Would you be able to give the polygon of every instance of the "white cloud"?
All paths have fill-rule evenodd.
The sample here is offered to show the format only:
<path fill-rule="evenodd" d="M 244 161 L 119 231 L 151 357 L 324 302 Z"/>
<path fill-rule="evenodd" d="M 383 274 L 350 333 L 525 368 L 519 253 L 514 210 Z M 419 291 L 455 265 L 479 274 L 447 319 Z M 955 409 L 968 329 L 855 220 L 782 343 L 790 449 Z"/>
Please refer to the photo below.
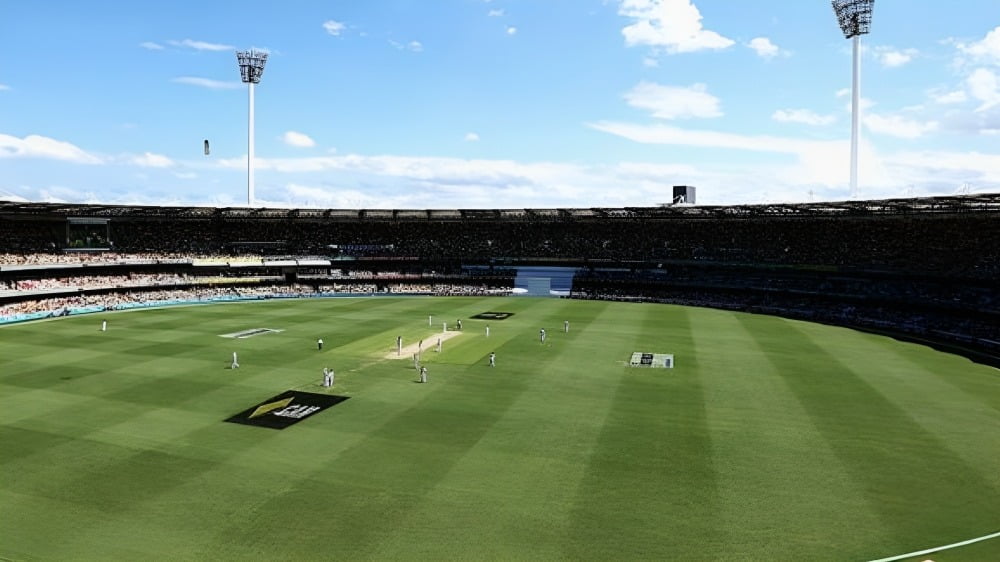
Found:
<path fill-rule="evenodd" d="M 316 144 L 314 140 L 306 134 L 294 131 L 288 131 L 283 134 L 281 138 L 284 143 L 290 146 L 305 148 L 314 147 Z"/>
<path fill-rule="evenodd" d="M 503 9 L 490 9 L 487 15 L 490 17 L 500 17 L 504 16 L 505 13 Z"/>
<path fill-rule="evenodd" d="M 345 29 L 345 25 L 343 23 L 333 20 L 328 20 L 321 25 L 326 30 L 328 34 L 335 36 L 339 36 L 344 29 Z"/>
<path fill-rule="evenodd" d="M 974 98 L 983 103 L 975 110 L 978 112 L 984 111 L 1000 104 L 1000 80 L 996 74 L 991 70 L 983 68 L 978 68 L 967 78 L 966 83 L 970 94 Z"/>
<path fill-rule="evenodd" d="M 989 31 L 983 39 L 969 44 L 959 43 L 957 45 L 959 51 L 976 60 L 1000 64 L 1000 26 L 996 26 L 993 30 Z"/>
<path fill-rule="evenodd" d="M 903 49 L 896 49 L 892 47 L 882 46 L 878 46 L 873 49 L 874 55 L 883 67 L 893 68 L 902 66 L 912 61 L 920 52 L 916 49 L 911 48 Z"/>
<path fill-rule="evenodd" d="M 818 185 L 846 189 L 848 178 L 849 142 L 845 140 L 823 141 L 800 138 L 763 135 L 747 135 L 717 131 L 689 129 L 660 124 L 649 125 L 615 122 L 588 123 L 591 128 L 640 143 L 748 151 L 752 152 L 793 155 L 797 161 L 791 164 L 772 165 L 762 164 L 742 167 L 732 174 L 730 181 L 749 182 L 748 188 L 783 189 L 789 192 L 792 187 Z M 883 161 L 869 144 L 863 140 L 860 163 L 866 186 L 890 186 L 894 181 L 886 169 Z M 748 193 L 743 201 L 759 201 L 759 196 Z M 754 178 L 766 178 L 765 184 L 760 186 L 753 185 Z M 805 190 L 798 188 L 799 200 L 804 200 Z"/>
<path fill-rule="evenodd" d="M 746 135 L 658 126 L 634 128 L 651 129 L 661 136 L 652 140 L 680 146 L 731 148 L 756 151 L 748 164 L 714 156 L 711 164 L 691 164 L 690 159 L 610 164 L 577 164 L 358 154 L 258 160 L 258 167 L 270 179 L 258 184 L 257 196 L 259 204 L 281 207 L 375 208 L 424 209 L 496 208 L 499 200 L 505 208 L 597 207 L 650 206 L 669 200 L 671 185 L 698 185 L 701 204 L 734 204 L 782 201 L 847 200 L 849 142 Z M 862 140 L 861 155 L 861 195 L 866 198 L 899 196 L 913 184 L 912 193 L 923 195 L 950 194 L 965 181 L 971 183 L 977 192 L 1000 189 L 1000 154 L 929 151 L 880 154 Z M 52 200 L 134 204 L 239 206 L 245 195 L 234 178 L 246 173 L 246 157 L 200 164 L 197 182 L 180 182 L 193 172 L 183 168 L 150 176 L 139 191 L 135 191 L 134 174 L 125 174 L 127 187 L 106 187 L 96 194 L 78 186 L 51 186 L 43 188 L 7 185 L 0 189 L 32 201 Z M 605 123 L 590 126 L 612 128 L 628 124 Z"/>
<path fill-rule="evenodd" d="M 11 90 L 11 87 L 5 84 L 0 84 L 0 91 L 7 91 Z"/>
<path fill-rule="evenodd" d="M 474 132 L 469 132 L 464 136 L 464 140 L 468 142 L 476 142 L 480 140 L 480 138 L 478 134 Z"/>
<path fill-rule="evenodd" d="M 965 102 L 968 98 L 964 90 L 955 90 L 957 91 L 945 92 L 932 92 L 930 95 L 931 99 L 936 103 L 941 104 L 956 104 Z"/>
<path fill-rule="evenodd" d="M 242 86 L 241 82 L 229 81 L 222 81 L 199 77 L 186 76 L 174 78 L 170 81 L 177 83 L 197 86 L 212 89 L 236 89 Z"/>
<path fill-rule="evenodd" d="M 650 57 L 644 57 L 642 61 L 643 67 L 654 68 L 659 66 L 659 62 L 656 58 Z"/>
<path fill-rule="evenodd" d="M 758 56 L 766 59 L 770 59 L 779 55 L 788 56 L 788 52 L 780 49 L 778 46 L 771 42 L 769 38 L 763 37 L 758 37 L 749 41 L 746 45 L 748 47 L 755 51 Z"/>
<path fill-rule="evenodd" d="M 707 92 L 705 84 L 695 84 L 689 87 L 666 86 L 643 81 L 634 87 L 624 95 L 628 104 L 634 107 L 651 111 L 653 116 L 663 119 L 704 118 L 719 117 L 723 115 L 720 107 L 720 100 Z"/>
<path fill-rule="evenodd" d="M 514 35 L 516 34 L 518 30 L 515 26 L 510 26 L 506 28 L 506 33 L 509 35 Z"/>
<path fill-rule="evenodd" d="M 783 109 L 775 111 L 772 115 L 773 120 L 781 122 L 790 122 L 799 123 L 816 126 L 822 126 L 832 124 L 837 119 L 831 115 L 821 115 L 807 109 Z"/>
<path fill-rule="evenodd" d="M 411 41 L 406 44 L 390 39 L 388 41 L 390 45 L 399 50 L 408 50 L 414 52 L 421 52 L 423 49 L 423 45 L 418 41 Z"/>
<path fill-rule="evenodd" d="M 898 115 L 890 115 L 868 114 L 863 117 L 864 124 L 873 133 L 908 139 L 918 138 L 929 132 L 937 131 L 939 124 L 935 121 L 924 122 L 906 118 Z"/>
<path fill-rule="evenodd" d="M 764 135 L 744 135 L 717 131 L 686 129 L 669 125 L 658 124 L 652 125 L 640 125 L 628 123 L 602 121 L 588 124 L 591 128 L 641 143 L 648 144 L 659 144 L 736 149 L 754 151 L 796 154 L 804 151 L 808 145 L 815 145 L 821 142 L 790 138 L 776 137 Z M 830 145 L 829 141 L 821 144 Z"/>
<path fill-rule="evenodd" d="M 622 0 L 617 13 L 634 21 L 621 30 L 627 46 L 645 45 L 664 50 L 671 54 L 693 52 L 708 49 L 724 49 L 733 45 L 734 41 L 715 32 L 703 28 L 701 13 L 691 0 Z"/>
<path fill-rule="evenodd" d="M 102 159 L 70 143 L 38 135 L 30 135 L 20 138 L 0 133 L 0 158 L 39 158 L 59 160 L 87 164 L 99 164 L 104 163 Z"/>
<path fill-rule="evenodd" d="M 139 44 L 140 47 L 150 50 L 163 50 L 164 48 L 163 46 L 157 43 L 149 41 L 146 41 Z"/>
<path fill-rule="evenodd" d="M 199 41 L 189 39 L 185 39 L 180 41 L 174 40 L 169 40 L 168 43 L 174 46 L 181 47 L 185 47 L 197 50 L 218 51 L 234 50 L 234 47 L 229 45 Z"/>
<path fill-rule="evenodd" d="M 174 162 L 169 158 L 163 155 L 146 152 L 144 154 L 130 158 L 129 162 L 134 165 L 142 167 L 163 168 L 174 166 Z"/>

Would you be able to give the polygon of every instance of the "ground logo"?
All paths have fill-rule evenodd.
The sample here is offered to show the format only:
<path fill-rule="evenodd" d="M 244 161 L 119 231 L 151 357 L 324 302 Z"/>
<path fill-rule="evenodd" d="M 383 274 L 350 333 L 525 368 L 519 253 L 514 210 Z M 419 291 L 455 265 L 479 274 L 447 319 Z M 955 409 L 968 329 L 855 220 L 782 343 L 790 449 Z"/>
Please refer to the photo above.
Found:
<path fill-rule="evenodd" d="M 348 399 L 348 397 L 289 390 L 256 405 L 225 420 L 229 422 L 275 429 L 284 429 L 302 420 Z"/>
<path fill-rule="evenodd" d="M 484 312 L 471 317 L 475 319 L 490 320 L 498 320 L 496 321 L 504 320 L 514 315 L 514 313 L 508 312 L 495 312 L 492 311 L 488 312 Z"/>

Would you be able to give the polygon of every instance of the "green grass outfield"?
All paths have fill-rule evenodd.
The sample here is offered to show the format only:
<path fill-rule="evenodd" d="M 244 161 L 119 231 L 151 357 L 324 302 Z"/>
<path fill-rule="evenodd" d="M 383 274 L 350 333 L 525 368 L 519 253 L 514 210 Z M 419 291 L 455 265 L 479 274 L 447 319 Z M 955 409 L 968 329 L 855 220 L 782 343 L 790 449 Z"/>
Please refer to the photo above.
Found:
<path fill-rule="evenodd" d="M 548 299 L 467 297 L 330 299 L 199 306 L 82 316 L 0 328 L 0 558 L 54 560 L 247 559 L 657 559 L 870 560 L 936 547 L 1000 531 L 1000 372 L 956 356 L 870 334 L 777 318 L 675 306 Z M 319 393 L 322 367 L 335 368 L 338 382 L 330 392 L 352 398 L 281 431 L 222 421 L 290 388 Z M 430 383 L 417 385 L 412 361 L 384 359 L 398 336 L 432 343 L 442 321 L 452 322 L 462 317 L 464 333 L 444 343 L 443 353 L 424 352 Z M 1000 559 L 1000 539 L 926 556 L 936 561 Z M 675 353 L 676 369 L 629 369 L 632 351 Z M 283 332 L 234 341 L 219 334 L 269 327 Z M 470 316 L 487 311 L 514 312 L 512 318 L 487 324 Z M 241 369 L 228 369 L 233 350 L 239 353 Z M 496 350 L 497 368 L 488 368 L 486 356 Z M 546 346 L 537 341 L 540 327 L 549 331 Z"/>

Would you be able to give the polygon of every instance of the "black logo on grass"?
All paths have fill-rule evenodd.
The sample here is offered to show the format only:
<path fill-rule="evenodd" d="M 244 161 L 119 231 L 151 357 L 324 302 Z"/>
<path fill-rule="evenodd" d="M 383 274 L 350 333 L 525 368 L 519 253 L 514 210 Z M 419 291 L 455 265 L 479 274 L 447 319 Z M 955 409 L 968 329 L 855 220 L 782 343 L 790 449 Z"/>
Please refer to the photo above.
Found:
<path fill-rule="evenodd" d="M 492 320 L 496 320 L 498 321 L 507 319 L 509 317 L 514 315 L 514 313 L 508 312 L 486 312 L 475 315 L 471 317 L 475 319 Z"/>
<path fill-rule="evenodd" d="M 338 403 L 348 399 L 349 397 L 304 392 L 289 390 L 229 418 L 224 421 L 277 429 L 283 429 Z"/>

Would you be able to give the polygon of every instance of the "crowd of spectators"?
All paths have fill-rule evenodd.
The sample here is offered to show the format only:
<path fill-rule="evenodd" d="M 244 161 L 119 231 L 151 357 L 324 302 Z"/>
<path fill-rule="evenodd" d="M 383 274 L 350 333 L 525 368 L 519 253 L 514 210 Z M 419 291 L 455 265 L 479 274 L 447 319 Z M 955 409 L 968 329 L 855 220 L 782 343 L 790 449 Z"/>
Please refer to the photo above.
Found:
<path fill-rule="evenodd" d="M 22 253 L 6 251 L 0 253 L 0 266 L 33 266 L 115 264 L 145 263 L 195 262 L 199 261 L 224 263 L 253 261 L 260 262 L 260 255 L 234 253 L 230 254 L 208 254 L 165 252 L 137 252 L 81 251 Z"/>
<path fill-rule="evenodd" d="M 386 286 L 386 292 L 401 294 L 423 294 L 439 296 L 503 296 L 512 294 L 512 287 L 501 287 L 489 285 L 468 285 L 444 283 L 418 284 L 405 284 L 397 283 Z"/>
<path fill-rule="evenodd" d="M 104 276 L 84 275 L 69 277 L 51 277 L 22 280 L 14 280 L 0 281 L 0 290 L 15 292 L 44 291 L 56 289 L 80 289 L 84 290 L 102 288 L 131 287 L 165 285 L 176 285 L 194 282 L 194 278 L 185 275 L 162 273 L 133 273 L 129 275 L 108 275 Z"/>
<path fill-rule="evenodd" d="M 0 321 L 10 319 L 18 315 L 47 312 L 59 315 L 70 309 L 88 309 L 113 310 L 140 303 L 153 303 L 167 301 L 196 301 L 217 300 L 221 298 L 243 299 L 281 297 L 306 297 L 327 294 L 418 294 L 460 296 L 481 296 L 510 294 L 510 289 L 474 285 L 420 284 L 394 284 L 383 287 L 367 283 L 351 284 L 315 285 L 293 284 L 226 287 L 199 287 L 183 289 L 154 289 L 139 291 L 127 291 L 102 294 L 93 294 L 28 300 L 0 306 Z"/>

